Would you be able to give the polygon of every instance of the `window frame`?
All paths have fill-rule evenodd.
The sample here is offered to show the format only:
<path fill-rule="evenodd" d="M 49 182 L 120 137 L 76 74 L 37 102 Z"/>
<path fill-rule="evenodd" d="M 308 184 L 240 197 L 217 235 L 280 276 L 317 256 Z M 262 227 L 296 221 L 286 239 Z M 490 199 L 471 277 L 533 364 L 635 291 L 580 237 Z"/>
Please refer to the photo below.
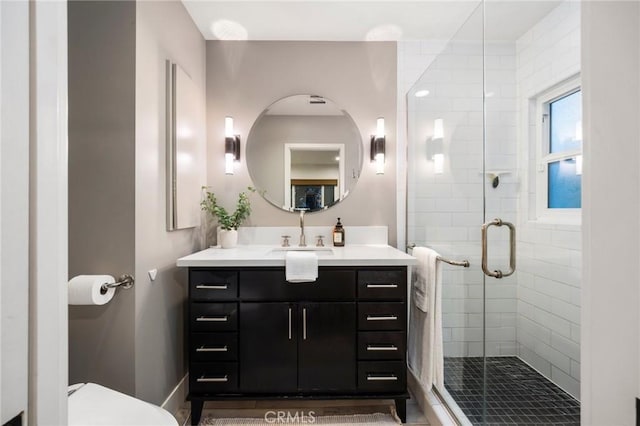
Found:
<path fill-rule="evenodd" d="M 580 224 L 582 208 L 548 208 L 548 178 L 549 164 L 555 162 L 576 157 L 583 154 L 583 148 L 554 153 L 550 153 L 550 107 L 553 102 L 582 90 L 580 76 L 575 76 L 536 96 L 536 155 L 535 162 L 536 184 L 536 215 L 538 221 L 559 224 Z"/>

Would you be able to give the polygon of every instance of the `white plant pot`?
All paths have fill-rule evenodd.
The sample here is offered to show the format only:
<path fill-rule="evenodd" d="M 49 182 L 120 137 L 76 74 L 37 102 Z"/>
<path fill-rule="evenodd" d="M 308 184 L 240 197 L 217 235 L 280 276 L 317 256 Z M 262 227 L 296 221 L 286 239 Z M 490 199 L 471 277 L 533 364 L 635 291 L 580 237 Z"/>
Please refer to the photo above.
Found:
<path fill-rule="evenodd" d="M 226 249 L 233 248 L 237 246 L 238 238 L 238 230 L 224 230 L 220 229 L 218 236 L 218 241 L 222 249 Z"/>

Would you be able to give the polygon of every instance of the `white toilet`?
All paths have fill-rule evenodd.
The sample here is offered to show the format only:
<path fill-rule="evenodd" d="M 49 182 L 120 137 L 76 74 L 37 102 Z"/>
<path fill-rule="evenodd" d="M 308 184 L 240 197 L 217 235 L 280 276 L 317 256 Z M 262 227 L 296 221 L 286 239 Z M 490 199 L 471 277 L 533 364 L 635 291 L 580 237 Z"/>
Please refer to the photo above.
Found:
<path fill-rule="evenodd" d="M 108 388 L 92 383 L 70 385 L 68 389 L 69 394 L 68 403 L 68 425 L 79 426 L 101 425 L 118 426 L 130 425 L 135 426 L 178 426 L 176 419 L 167 411 L 162 408 Z"/>

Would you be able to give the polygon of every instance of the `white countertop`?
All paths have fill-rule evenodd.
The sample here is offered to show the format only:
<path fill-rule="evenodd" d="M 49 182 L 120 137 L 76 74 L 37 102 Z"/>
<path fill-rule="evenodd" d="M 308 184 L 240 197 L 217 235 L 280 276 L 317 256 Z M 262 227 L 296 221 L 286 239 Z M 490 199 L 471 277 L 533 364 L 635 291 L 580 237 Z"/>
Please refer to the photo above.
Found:
<path fill-rule="evenodd" d="M 244 246 L 240 245 L 232 249 L 211 248 L 177 259 L 177 267 L 235 267 L 240 266 L 251 267 L 284 266 L 286 253 L 281 246 L 250 245 Z M 386 244 L 348 244 L 343 247 L 326 247 L 321 251 L 317 251 L 320 266 L 406 266 L 416 264 L 416 258 Z M 316 248 L 309 246 L 306 250 L 313 250 Z M 289 249 L 295 250 L 296 246 Z"/>

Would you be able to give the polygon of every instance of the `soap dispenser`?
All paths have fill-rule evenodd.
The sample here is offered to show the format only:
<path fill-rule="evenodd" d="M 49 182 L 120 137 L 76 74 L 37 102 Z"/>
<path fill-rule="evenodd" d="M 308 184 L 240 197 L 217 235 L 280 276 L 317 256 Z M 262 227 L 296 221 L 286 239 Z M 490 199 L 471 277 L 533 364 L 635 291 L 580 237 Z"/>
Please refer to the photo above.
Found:
<path fill-rule="evenodd" d="M 337 247 L 341 247 L 345 245 L 345 231 L 340 221 L 339 217 L 337 223 L 335 226 L 333 230 L 333 245 Z"/>

